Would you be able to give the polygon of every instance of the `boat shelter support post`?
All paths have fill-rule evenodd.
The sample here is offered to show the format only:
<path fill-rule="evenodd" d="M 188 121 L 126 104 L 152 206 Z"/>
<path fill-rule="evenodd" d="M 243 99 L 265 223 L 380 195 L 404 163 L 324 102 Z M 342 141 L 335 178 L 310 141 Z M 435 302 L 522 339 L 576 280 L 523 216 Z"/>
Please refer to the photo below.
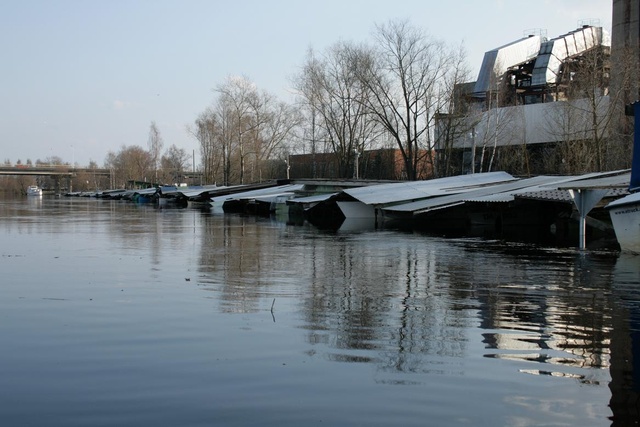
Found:
<path fill-rule="evenodd" d="M 579 223 L 579 249 L 582 250 L 586 249 L 586 218 L 588 214 L 600 201 L 607 194 L 608 190 L 606 189 L 570 189 L 569 192 L 572 198 L 580 216 Z"/>

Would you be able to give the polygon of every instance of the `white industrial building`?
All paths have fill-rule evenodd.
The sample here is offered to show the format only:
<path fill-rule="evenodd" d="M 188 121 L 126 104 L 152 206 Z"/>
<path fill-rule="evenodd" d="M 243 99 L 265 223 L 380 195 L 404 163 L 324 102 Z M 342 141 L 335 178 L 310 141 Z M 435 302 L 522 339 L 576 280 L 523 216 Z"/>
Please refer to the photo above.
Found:
<path fill-rule="evenodd" d="M 591 139 L 594 132 L 600 132 L 599 137 L 605 137 L 609 127 L 603 123 L 594 125 L 593 112 L 599 117 L 606 117 L 610 107 L 609 92 L 609 64 L 611 39 L 607 31 L 598 26 L 585 25 L 575 30 L 550 40 L 542 34 L 529 34 L 523 38 L 486 52 L 476 82 L 464 84 L 465 102 L 460 104 L 461 111 L 453 112 L 457 118 L 456 132 L 447 132 L 449 139 L 443 138 L 442 121 L 436 128 L 437 151 L 447 149 L 448 153 L 459 156 L 461 172 L 475 172 L 491 170 L 494 153 L 504 146 L 524 146 L 535 149 L 533 145 L 552 145 L 569 140 Z M 582 76 L 581 67 L 585 68 L 585 58 L 589 55 L 590 60 L 597 56 L 599 80 L 590 99 L 582 99 L 571 92 Z M 451 126 L 451 120 L 446 120 L 447 126 Z"/>

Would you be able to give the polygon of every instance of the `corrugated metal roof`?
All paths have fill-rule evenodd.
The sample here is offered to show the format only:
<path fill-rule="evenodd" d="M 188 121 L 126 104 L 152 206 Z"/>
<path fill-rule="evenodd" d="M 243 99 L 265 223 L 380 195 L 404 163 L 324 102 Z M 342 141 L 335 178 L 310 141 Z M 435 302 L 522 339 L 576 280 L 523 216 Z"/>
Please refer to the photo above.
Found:
<path fill-rule="evenodd" d="M 427 212 L 431 210 L 455 206 L 467 202 L 494 201 L 502 201 L 506 202 L 514 199 L 514 194 L 530 188 L 538 187 L 543 184 L 547 184 L 558 180 L 558 176 L 539 176 L 531 178 L 493 185 L 458 194 L 439 197 L 393 206 L 383 210 L 393 212 L 401 212 L 417 214 Z"/>
<path fill-rule="evenodd" d="M 568 190 L 559 190 L 533 190 L 528 192 L 524 192 L 517 195 L 518 198 L 536 200 L 542 201 L 561 202 L 572 202 L 573 200 Z"/>
<path fill-rule="evenodd" d="M 627 169 L 623 171 L 617 171 L 600 173 L 571 181 L 558 186 L 559 189 L 573 189 L 577 190 L 584 189 L 625 188 L 628 188 L 630 180 L 630 173 Z"/>
<path fill-rule="evenodd" d="M 339 193 L 327 193 L 329 194 L 324 194 L 302 197 L 297 197 L 293 199 L 287 201 L 287 204 L 291 204 L 296 203 L 301 204 L 312 203 L 316 203 L 324 201 Z"/>
<path fill-rule="evenodd" d="M 220 187 L 213 185 L 212 186 L 192 187 L 188 187 L 184 189 L 178 188 L 176 192 L 177 192 L 188 198 L 192 197 L 196 197 L 214 190 L 219 189 L 225 187 Z"/>
<path fill-rule="evenodd" d="M 630 175 L 627 171 L 611 171 L 609 172 L 599 172 L 570 177 L 558 182 L 544 185 L 539 188 L 518 195 L 519 198 L 523 198 L 535 200 L 549 201 L 573 202 L 569 189 L 575 190 L 588 189 L 610 189 L 604 197 L 614 197 L 626 194 Z"/>
<path fill-rule="evenodd" d="M 273 193 L 254 196 L 250 196 L 237 198 L 233 198 L 236 200 L 252 200 L 264 202 L 268 202 L 275 201 L 275 199 L 281 196 L 293 196 L 295 193 L 292 191 L 287 191 L 283 192 Z"/>
<path fill-rule="evenodd" d="M 629 174 L 622 171 L 593 173 L 577 176 L 540 176 L 499 184 L 488 186 L 457 194 L 432 198 L 388 207 L 383 210 L 391 212 L 420 214 L 432 210 L 450 207 L 469 202 L 509 202 L 519 198 L 524 198 L 545 201 L 553 201 L 572 202 L 573 200 L 568 189 L 609 188 L 610 190 L 605 197 L 613 197 L 626 193 L 626 185 L 620 185 L 628 182 Z"/>
<path fill-rule="evenodd" d="M 155 194 L 158 190 L 157 188 L 153 187 L 150 188 L 134 190 L 133 189 L 132 194 L 147 195 L 151 195 Z"/>
<path fill-rule="evenodd" d="M 489 172 L 428 180 L 375 185 L 371 186 L 343 190 L 343 193 L 347 194 L 357 200 L 368 205 L 385 205 L 417 200 L 469 191 L 480 186 L 494 184 L 516 180 L 513 176 L 505 172 Z"/>
<path fill-rule="evenodd" d="M 542 201 L 563 202 L 572 203 L 573 199 L 568 189 L 542 190 L 525 192 L 516 195 L 517 198 L 536 200 Z M 627 194 L 627 190 L 620 188 L 607 189 L 608 190 L 604 197 L 605 198 L 618 197 Z"/>
<path fill-rule="evenodd" d="M 304 186 L 301 184 L 285 184 L 287 185 L 277 186 L 271 187 L 229 194 L 212 198 L 212 202 L 217 202 L 231 200 L 238 200 L 250 197 L 262 196 L 267 195 L 300 190 Z"/>
<path fill-rule="evenodd" d="M 635 204 L 640 203 L 640 193 L 632 193 L 632 194 L 614 201 L 607 205 L 606 207 L 609 208 L 613 208 L 623 206 L 630 204 Z"/>

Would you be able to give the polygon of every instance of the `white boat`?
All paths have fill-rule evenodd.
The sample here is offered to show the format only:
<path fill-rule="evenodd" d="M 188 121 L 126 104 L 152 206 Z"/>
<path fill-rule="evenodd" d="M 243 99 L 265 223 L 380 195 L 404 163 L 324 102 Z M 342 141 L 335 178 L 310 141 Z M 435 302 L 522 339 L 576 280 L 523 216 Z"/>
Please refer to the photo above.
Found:
<path fill-rule="evenodd" d="M 633 193 L 612 202 L 607 205 L 618 242 L 623 252 L 628 252 L 640 254 L 640 192 Z"/>
<path fill-rule="evenodd" d="M 27 196 L 35 196 L 37 197 L 42 196 L 42 189 L 35 185 L 34 185 L 27 187 Z"/>
<path fill-rule="evenodd" d="M 631 253 L 640 254 L 640 101 L 627 106 L 627 115 L 634 115 L 634 140 L 632 158 L 632 164 L 629 187 L 630 194 L 612 202 L 607 205 L 617 239 L 622 251 Z"/>

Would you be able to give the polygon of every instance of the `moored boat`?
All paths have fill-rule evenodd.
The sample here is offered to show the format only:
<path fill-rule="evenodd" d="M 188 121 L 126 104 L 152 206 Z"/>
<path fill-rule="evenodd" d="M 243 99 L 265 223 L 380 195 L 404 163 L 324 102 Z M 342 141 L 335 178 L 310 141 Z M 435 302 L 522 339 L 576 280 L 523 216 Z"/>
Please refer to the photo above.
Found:
<path fill-rule="evenodd" d="M 27 196 L 37 197 L 42 196 L 42 189 L 35 185 L 34 185 L 27 187 Z"/>
<path fill-rule="evenodd" d="M 627 114 L 634 116 L 634 141 L 632 157 L 632 165 L 629 188 L 630 194 L 612 202 L 607 205 L 618 242 L 622 251 L 631 253 L 640 254 L 640 102 L 636 102 L 628 107 L 630 107 Z"/>
<path fill-rule="evenodd" d="M 618 242 L 622 251 L 640 254 L 640 192 L 629 195 L 610 203 L 607 207 L 609 211 Z"/>

